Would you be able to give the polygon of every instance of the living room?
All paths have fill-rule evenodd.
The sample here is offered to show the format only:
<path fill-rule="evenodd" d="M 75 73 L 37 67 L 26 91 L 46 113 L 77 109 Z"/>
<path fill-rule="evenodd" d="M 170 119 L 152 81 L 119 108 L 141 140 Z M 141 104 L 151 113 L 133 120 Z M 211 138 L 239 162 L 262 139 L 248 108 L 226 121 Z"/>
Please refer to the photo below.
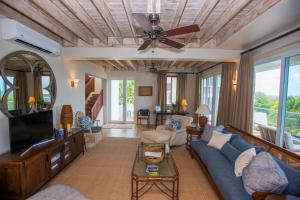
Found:
<path fill-rule="evenodd" d="M 300 46 L 300 2 L 296 0 L 147 0 L 0 0 L 0 199 L 166 199 L 296 199 L 300 199 L 300 102 L 299 86 Z"/>

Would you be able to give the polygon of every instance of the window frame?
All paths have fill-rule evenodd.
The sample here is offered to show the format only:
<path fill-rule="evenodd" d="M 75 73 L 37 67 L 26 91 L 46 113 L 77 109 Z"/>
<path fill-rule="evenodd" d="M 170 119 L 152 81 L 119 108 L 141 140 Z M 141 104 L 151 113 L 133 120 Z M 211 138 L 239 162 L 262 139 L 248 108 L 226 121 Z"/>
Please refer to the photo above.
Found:
<path fill-rule="evenodd" d="M 177 101 L 176 103 L 177 99 L 176 101 L 177 91 L 177 83 L 178 79 L 177 81 L 177 76 L 173 75 L 170 75 L 166 76 L 166 97 L 165 102 L 166 100 L 166 106 L 168 107 L 173 106 L 171 105 L 175 103 L 176 105 Z M 168 86 L 167 88 L 168 84 L 168 78 L 171 78 L 171 104 L 169 104 L 168 103 Z M 172 101 L 173 97 L 172 99 L 173 95 L 172 89 L 173 83 L 173 78 L 176 78 L 176 83 L 175 98 L 175 102 L 173 103 Z"/>
<path fill-rule="evenodd" d="M 258 65 L 270 62 L 281 59 L 280 74 L 280 81 L 279 96 L 278 100 L 279 100 L 278 108 L 277 125 L 275 143 L 276 146 L 283 147 L 284 141 L 284 130 L 286 111 L 286 104 L 288 88 L 289 70 L 289 58 L 295 56 L 300 55 L 300 49 L 295 49 L 293 50 L 292 50 L 280 53 L 254 61 L 253 65 L 253 70 L 255 70 L 255 66 Z M 255 79 L 253 79 L 253 97 L 254 99 L 255 85 Z M 254 71 L 253 76 L 254 78 L 255 72 L 255 71 Z"/>
<path fill-rule="evenodd" d="M 215 67 L 200 74 L 199 79 L 199 91 L 200 89 L 198 96 L 199 94 L 199 104 L 202 104 L 202 80 L 213 77 L 212 78 L 212 105 L 210 118 L 208 123 L 211 123 L 212 125 L 216 125 L 218 112 L 217 114 L 218 107 L 216 105 L 219 100 L 219 96 L 218 94 L 218 99 L 216 99 L 217 93 L 217 77 L 220 76 L 220 81 L 221 83 L 222 69 L 222 65 L 219 65 Z"/>

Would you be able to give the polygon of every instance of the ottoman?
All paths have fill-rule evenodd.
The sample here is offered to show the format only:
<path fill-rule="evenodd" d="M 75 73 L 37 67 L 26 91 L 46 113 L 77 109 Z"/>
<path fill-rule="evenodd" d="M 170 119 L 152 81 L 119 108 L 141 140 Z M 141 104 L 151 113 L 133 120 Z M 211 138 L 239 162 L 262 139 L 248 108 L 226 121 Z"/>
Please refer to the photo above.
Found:
<path fill-rule="evenodd" d="M 169 144 L 170 142 L 170 136 L 160 133 L 154 130 L 152 131 L 143 131 L 141 134 L 141 142 L 148 143 L 162 143 Z"/>

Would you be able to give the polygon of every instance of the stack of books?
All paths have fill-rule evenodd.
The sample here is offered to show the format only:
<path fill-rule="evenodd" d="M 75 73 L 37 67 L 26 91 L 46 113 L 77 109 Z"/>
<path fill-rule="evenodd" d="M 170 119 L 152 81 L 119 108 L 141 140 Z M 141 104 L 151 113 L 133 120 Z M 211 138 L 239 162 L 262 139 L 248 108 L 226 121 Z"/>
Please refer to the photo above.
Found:
<path fill-rule="evenodd" d="M 147 165 L 146 172 L 149 176 L 159 176 L 159 166 L 158 165 L 150 164 L 151 165 Z"/>

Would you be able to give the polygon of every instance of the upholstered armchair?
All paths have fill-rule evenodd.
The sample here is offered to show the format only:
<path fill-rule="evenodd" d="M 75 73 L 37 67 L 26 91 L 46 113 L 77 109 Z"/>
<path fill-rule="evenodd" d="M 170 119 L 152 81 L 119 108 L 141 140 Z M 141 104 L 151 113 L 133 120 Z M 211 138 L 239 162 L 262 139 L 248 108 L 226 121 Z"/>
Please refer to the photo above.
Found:
<path fill-rule="evenodd" d="M 172 118 L 177 121 L 180 121 L 181 125 L 181 128 L 177 130 L 173 131 L 171 131 L 167 129 L 167 125 L 161 125 L 156 128 L 156 132 L 162 134 L 166 135 L 170 137 L 170 146 L 175 146 L 182 145 L 186 143 L 186 136 L 187 138 L 186 127 L 192 124 L 193 118 L 191 117 L 179 115 L 173 115 L 173 117 Z"/>
<path fill-rule="evenodd" d="M 142 120 L 147 120 L 147 124 L 149 127 L 150 123 L 150 110 L 148 109 L 139 109 L 137 112 L 137 125 L 141 124 L 142 122 Z"/>

